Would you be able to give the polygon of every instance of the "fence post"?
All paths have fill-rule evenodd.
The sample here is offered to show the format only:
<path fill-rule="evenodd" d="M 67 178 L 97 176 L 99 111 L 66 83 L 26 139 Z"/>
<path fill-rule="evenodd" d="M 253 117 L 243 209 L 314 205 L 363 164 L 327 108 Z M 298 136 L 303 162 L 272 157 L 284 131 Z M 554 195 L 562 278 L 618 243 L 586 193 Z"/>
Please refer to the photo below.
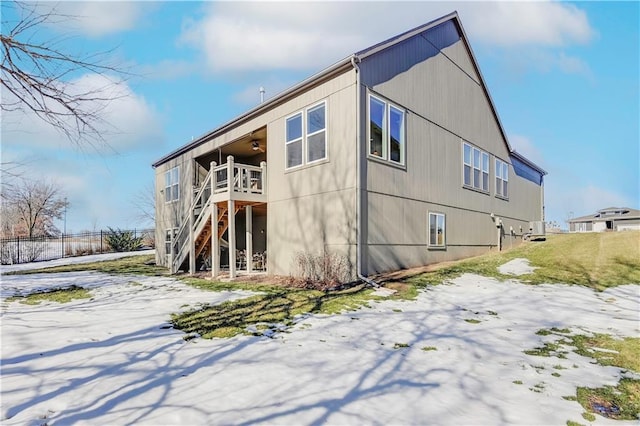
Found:
<path fill-rule="evenodd" d="M 18 264 L 21 263 L 20 260 L 20 238 L 21 237 L 17 236 L 17 262 Z"/>
<path fill-rule="evenodd" d="M 100 230 L 100 253 L 103 253 L 103 230 Z"/>
<path fill-rule="evenodd" d="M 61 237 L 62 253 L 61 258 L 63 258 L 65 257 L 64 240 L 64 232 L 61 233 Z"/>

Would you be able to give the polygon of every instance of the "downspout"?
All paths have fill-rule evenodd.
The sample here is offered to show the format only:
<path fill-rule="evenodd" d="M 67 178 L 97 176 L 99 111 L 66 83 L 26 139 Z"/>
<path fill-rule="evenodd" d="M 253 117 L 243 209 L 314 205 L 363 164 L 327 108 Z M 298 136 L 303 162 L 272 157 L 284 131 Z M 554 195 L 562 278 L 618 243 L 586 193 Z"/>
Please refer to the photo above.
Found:
<path fill-rule="evenodd" d="M 361 193 L 362 183 L 361 173 L 362 167 L 362 157 L 361 124 L 361 94 L 360 69 L 358 65 L 359 59 L 355 54 L 351 58 L 351 64 L 356 72 L 356 137 L 357 147 L 356 170 L 357 174 L 356 191 L 356 239 L 356 260 L 357 278 L 372 287 L 379 287 L 379 284 L 363 275 L 362 270 L 362 248 L 364 241 L 362 230 L 362 222 L 363 222 L 361 205 L 362 201 Z"/>

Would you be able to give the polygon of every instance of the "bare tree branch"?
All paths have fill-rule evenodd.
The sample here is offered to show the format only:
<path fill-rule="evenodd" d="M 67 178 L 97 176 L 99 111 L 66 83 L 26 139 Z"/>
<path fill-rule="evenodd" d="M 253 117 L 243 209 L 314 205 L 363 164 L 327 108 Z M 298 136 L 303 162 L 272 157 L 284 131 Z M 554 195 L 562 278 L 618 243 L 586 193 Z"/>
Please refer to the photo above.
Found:
<path fill-rule="evenodd" d="M 70 16 L 56 14 L 55 8 L 45 12 L 34 3 L 9 2 L 20 16 L 15 22 L 3 21 L 0 38 L 2 45 L 2 61 L 0 65 L 2 87 L 7 92 L 2 96 L 1 111 L 21 111 L 34 114 L 40 119 L 57 129 L 78 148 L 108 145 L 103 134 L 105 123 L 100 114 L 110 101 L 122 97 L 122 91 L 116 90 L 116 86 L 124 81 L 128 74 L 103 60 L 110 52 L 78 56 L 64 52 L 60 45 L 60 40 L 55 39 L 38 41 L 38 30 L 45 25 L 74 19 Z M 98 75 L 104 77 L 105 86 L 98 88 L 87 88 L 69 81 L 80 74 Z M 3 2 L 3 7 L 10 7 L 7 3 Z"/>

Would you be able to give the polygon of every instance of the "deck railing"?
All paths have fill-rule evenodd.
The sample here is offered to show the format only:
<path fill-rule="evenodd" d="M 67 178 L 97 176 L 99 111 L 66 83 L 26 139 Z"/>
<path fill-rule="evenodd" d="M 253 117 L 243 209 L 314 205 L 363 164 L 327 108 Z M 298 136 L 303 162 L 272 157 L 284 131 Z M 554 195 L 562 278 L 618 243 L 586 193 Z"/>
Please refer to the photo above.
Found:
<path fill-rule="evenodd" d="M 220 194 L 229 192 L 261 195 L 266 189 L 266 162 L 261 162 L 260 166 L 255 166 L 235 163 L 233 157 L 229 156 L 226 164 L 216 166 L 215 161 L 211 163 L 210 169 L 201 186 L 194 190 L 194 196 L 185 219 L 176 233 L 171 243 L 170 262 L 171 272 L 176 273 L 189 252 L 189 246 L 193 241 L 193 234 L 202 228 L 202 223 L 207 216 L 213 194 Z M 232 177 L 230 186 L 229 176 Z"/>

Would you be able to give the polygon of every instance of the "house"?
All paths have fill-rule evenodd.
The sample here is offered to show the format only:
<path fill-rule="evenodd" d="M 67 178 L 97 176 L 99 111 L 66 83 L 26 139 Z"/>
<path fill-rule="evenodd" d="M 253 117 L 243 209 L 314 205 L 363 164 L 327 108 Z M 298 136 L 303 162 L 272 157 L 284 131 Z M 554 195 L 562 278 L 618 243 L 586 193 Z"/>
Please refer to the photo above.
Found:
<path fill-rule="evenodd" d="M 349 56 L 158 160 L 153 164 L 156 174 L 156 261 L 174 271 L 211 268 L 213 277 L 226 267 L 233 278 L 239 270 L 265 269 L 268 274 L 281 275 L 295 274 L 298 254 L 329 254 L 344 261 L 353 280 L 382 272 L 472 256 L 519 243 L 533 221 L 544 221 L 544 170 L 513 150 L 507 138 L 459 18 L 454 12 Z"/>
<path fill-rule="evenodd" d="M 575 218 L 568 220 L 569 228 L 569 232 L 596 232 L 611 231 L 634 230 L 640 230 L 640 210 L 628 208 L 613 207 L 609 207 L 598 211 L 594 214 Z"/>

